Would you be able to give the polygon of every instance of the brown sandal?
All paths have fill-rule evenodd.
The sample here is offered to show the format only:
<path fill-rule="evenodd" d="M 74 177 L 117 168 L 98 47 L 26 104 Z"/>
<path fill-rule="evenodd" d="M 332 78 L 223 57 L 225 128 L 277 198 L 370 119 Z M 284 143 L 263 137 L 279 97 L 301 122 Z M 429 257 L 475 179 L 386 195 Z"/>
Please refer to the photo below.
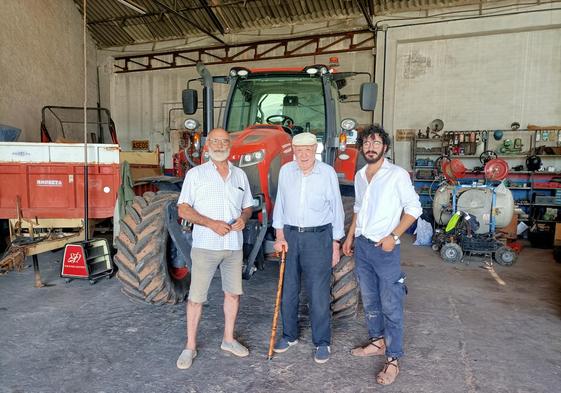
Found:
<path fill-rule="evenodd" d="M 383 385 L 389 385 L 393 383 L 399 373 L 398 360 L 396 358 L 391 360 L 387 360 L 382 371 L 377 375 L 376 380 L 377 383 Z M 388 372 L 391 365 L 395 368 L 395 373 L 389 372 Z"/>
<path fill-rule="evenodd" d="M 386 348 L 384 339 L 382 337 L 380 338 L 374 339 L 369 343 L 365 346 L 357 347 L 351 350 L 351 355 L 361 357 L 384 355 Z"/>

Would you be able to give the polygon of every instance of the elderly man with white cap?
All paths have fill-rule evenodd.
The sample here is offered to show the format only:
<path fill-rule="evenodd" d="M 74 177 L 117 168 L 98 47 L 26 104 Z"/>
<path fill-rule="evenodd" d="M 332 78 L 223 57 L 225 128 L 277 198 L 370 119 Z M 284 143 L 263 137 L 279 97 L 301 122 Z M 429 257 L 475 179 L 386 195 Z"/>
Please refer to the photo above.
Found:
<path fill-rule="evenodd" d="M 344 211 L 336 173 L 332 167 L 316 159 L 317 140 L 314 134 L 307 132 L 294 136 L 292 143 L 295 160 L 284 165 L 281 169 L 273 216 L 273 226 L 276 230 L 275 250 L 280 252 L 284 246 L 287 251 L 281 311 L 282 315 L 283 335 L 274 348 L 275 353 L 283 353 L 298 342 L 298 315 L 301 274 L 303 276 L 310 303 L 310 312 L 313 344 L 316 348 L 314 358 L 317 363 L 326 363 L 330 357 L 331 329 L 330 292 L 332 267 L 339 261 L 339 241 L 344 235 Z"/>

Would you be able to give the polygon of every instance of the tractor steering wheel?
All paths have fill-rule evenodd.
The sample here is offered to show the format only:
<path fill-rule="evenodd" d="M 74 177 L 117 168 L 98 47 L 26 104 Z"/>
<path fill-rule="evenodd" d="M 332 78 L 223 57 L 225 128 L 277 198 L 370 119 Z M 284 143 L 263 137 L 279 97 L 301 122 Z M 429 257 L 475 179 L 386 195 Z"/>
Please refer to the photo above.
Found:
<path fill-rule="evenodd" d="M 273 123 L 272 119 L 277 118 L 281 118 L 280 122 L 282 126 L 287 127 L 288 127 L 288 124 L 294 124 L 294 120 L 290 117 L 285 115 L 279 114 L 275 114 L 277 115 L 272 115 L 267 117 L 265 121 L 269 124 L 274 124 L 274 121 Z"/>

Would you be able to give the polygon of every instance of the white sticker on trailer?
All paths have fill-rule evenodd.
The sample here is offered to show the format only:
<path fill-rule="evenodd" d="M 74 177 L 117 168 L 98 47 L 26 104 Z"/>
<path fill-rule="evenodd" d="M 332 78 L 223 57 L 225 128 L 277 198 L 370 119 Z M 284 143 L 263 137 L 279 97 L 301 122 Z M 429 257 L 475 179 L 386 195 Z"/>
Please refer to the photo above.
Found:
<path fill-rule="evenodd" d="M 36 185 L 42 187 L 62 187 L 63 185 L 62 181 L 61 180 L 51 179 L 37 179 L 36 181 Z"/>

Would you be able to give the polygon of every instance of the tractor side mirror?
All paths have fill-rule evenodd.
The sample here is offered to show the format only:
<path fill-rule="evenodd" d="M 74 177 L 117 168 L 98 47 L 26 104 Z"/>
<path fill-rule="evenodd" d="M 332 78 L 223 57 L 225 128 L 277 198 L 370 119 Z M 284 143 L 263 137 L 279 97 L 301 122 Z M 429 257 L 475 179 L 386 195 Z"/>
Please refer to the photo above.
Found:
<path fill-rule="evenodd" d="M 192 89 L 186 89 L 182 91 L 182 101 L 183 109 L 185 114 L 190 115 L 194 114 L 197 110 L 198 102 L 198 95 L 196 90 Z"/>
<path fill-rule="evenodd" d="M 377 84 L 369 82 L 361 84 L 360 93 L 360 103 L 362 111 L 372 111 L 375 109 L 377 97 Z"/>

